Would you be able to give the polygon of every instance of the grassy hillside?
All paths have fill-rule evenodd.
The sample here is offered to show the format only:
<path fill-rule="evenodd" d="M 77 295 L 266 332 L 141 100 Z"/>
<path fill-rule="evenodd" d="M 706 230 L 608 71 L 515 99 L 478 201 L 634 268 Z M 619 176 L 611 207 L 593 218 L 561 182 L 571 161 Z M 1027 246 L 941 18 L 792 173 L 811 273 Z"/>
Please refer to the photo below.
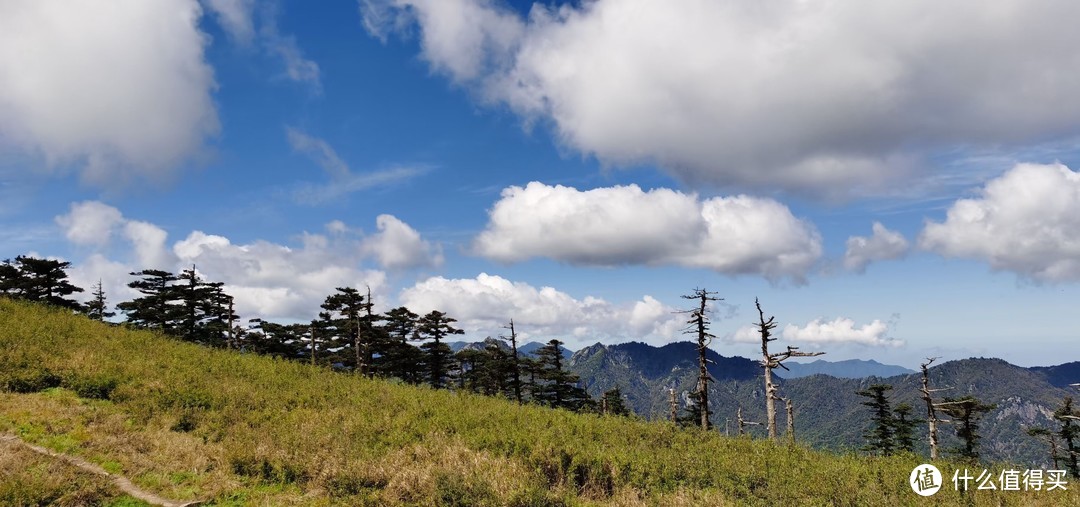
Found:
<path fill-rule="evenodd" d="M 670 424 L 575 414 L 460 393 L 425 389 L 340 374 L 296 363 L 198 347 L 147 333 L 108 326 L 60 312 L 0 299 L 0 431 L 52 449 L 82 457 L 162 495 L 179 499 L 209 499 L 220 505 L 810 505 L 952 505 L 962 502 L 977 505 L 1080 504 L 1079 486 L 1072 484 L 1068 492 L 969 492 L 966 497 L 948 487 L 929 499 L 915 496 L 905 482 L 920 457 L 880 459 L 823 453 L 800 448 L 676 429 Z M 41 474 L 0 468 L 0 504 L 36 504 L 27 495 L 65 495 L 91 503 L 126 502 L 107 487 L 91 479 L 52 484 L 41 481 Z M 955 464 L 943 462 L 937 465 L 950 476 Z"/>

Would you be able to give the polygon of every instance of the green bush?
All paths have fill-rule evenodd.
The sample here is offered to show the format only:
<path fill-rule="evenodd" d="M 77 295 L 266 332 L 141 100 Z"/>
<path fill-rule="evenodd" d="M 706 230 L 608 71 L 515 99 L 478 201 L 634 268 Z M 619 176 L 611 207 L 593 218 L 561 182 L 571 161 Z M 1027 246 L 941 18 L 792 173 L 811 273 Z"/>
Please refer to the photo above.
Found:
<path fill-rule="evenodd" d="M 47 389 L 58 387 L 62 384 L 62 378 L 46 368 L 39 368 L 37 369 L 17 369 L 7 373 L 0 377 L 0 386 L 6 391 L 18 393 L 30 393 L 43 391 Z"/>

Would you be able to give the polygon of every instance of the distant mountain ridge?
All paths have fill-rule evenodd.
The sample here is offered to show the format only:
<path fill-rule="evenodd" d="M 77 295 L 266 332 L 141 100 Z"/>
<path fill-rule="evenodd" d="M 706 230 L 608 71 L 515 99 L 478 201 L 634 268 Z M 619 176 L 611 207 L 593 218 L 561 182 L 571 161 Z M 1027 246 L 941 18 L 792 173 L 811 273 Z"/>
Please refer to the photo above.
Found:
<path fill-rule="evenodd" d="M 1068 385 L 1080 381 L 1080 362 L 1051 367 L 1023 368 L 998 359 L 973 358 L 932 365 L 930 372 L 932 387 L 953 389 L 939 393 L 941 398 L 971 395 L 998 406 L 980 421 L 983 458 L 990 460 L 1026 465 L 1050 467 L 1046 445 L 1025 433 L 1030 426 L 1055 427 L 1052 414 L 1065 396 L 1080 394 Z M 653 420 L 669 417 L 669 389 L 675 389 L 680 410 L 686 407 L 697 384 L 697 347 L 691 342 L 678 342 L 659 347 L 633 342 L 615 345 L 596 344 L 577 351 L 567 363 L 570 370 L 580 376 L 583 385 L 594 397 L 616 385 L 622 390 L 630 407 L 639 415 Z M 824 375 L 777 379 L 781 396 L 792 398 L 795 408 L 797 438 L 811 446 L 834 450 L 855 450 L 866 444 L 864 434 L 870 427 L 870 413 L 856 392 L 876 383 L 891 384 L 891 404 L 910 403 L 916 415 L 925 413 L 925 406 L 919 397 L 920 373 L 909 371 L 900 375 L 848 378 Z M 725 357 L 709 349 L 710 407 L 714 426 L 721 432 L 735 433 L 735 411 L 740 408 L 747 421 L 764 422 L 764 391 L 760 362 L 742 357 Z M 953 426 L 943 424 L 938 434 L 945 450 L 958 444 Z M 924 438 L 920 438 L 921 454 L 928 455 Z M 761 436 L 764 429 L 753 426 L 750 433 Z M 785 422 L 782 413 L 778 420 L 782 433 Z M 925 424 L 920 424 L 919 431 L 925 433 Z"/>
<path fill-rule="evenodd" d="M 806 363 L 789 361 L 784 363 L 788 370 L 779 370 L 776 374 L 787 379 L 793 379 L 818 374 L 822 374 L 840 378 L 888 377 L 914 373 L 915 371 L 901 366 L 885 364 L 872 360 L 849 359 L 851 360 L 834 361 L 818 360 Z"/>
<path fill-rule="evenodd" d="M 475 342 L 457 341 L 447 343 L 453 353 L 468 348 L 483 349 L 489 341 L 498 342 L 500 347 L 504 347 L 509 350 L 509 343 L 505 341 L 489 337 L 482 341 Z M 546 345 L 538 342 L 528 342 L 518 346 L 519 353 L 531 357 L 535 357 L 537 350 Z M 569 359 L 575 352 L 562 346 L 560 348 L 565 359 Z"/>

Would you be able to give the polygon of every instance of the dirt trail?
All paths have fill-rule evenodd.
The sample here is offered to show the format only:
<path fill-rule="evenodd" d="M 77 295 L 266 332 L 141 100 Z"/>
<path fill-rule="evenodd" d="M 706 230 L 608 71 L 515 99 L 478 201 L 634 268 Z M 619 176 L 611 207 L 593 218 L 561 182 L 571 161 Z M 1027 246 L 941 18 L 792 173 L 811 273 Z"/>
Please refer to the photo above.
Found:
<path fill-rule="evenodd" d="M 183 502 L 164 498 L 135 486 L 130 480 L 123 476 L 111 474 L 102 468 L 81 458 L 60 453 L 22 441 L 17 436 L 8 434 L 0 434 L 0 441 L 12 445 L 22 446 L 40 454 L 63 460 L 68 463 L 81 469 L 110 479 L 119 489 L 133 497 L 151 504 L 166 507 L 185 507 L 201 505 L 201 501 L 195 501 Z"/>

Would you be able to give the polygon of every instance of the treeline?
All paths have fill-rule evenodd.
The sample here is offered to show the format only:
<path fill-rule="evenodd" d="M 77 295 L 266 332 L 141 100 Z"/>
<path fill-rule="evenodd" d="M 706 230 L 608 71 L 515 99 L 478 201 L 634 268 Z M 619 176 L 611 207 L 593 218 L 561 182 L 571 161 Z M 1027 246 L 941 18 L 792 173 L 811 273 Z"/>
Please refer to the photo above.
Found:
<path fill-rule="evenodd" d="M 370 377 L 391 378 L 412 384 L 425 384 L 437 389 L 457 389 L 580 412 L 589 411 L 620 415 L 630 414 L 618 387 L 604 393 L 600 400 L 593 400 L 579 384 L 579 378 L 565 368 L 561 341 L 553 339 L 530 356 L 518 353 L 517 332 L 510 320 L 507 336 L 468 345 L 455 354 L 445 340 L 464 331 L 453 326 L 457 320 L 438 310 L 420 315 L 403 306 L 376 314 L 370 290 L 363 293 L 352 287 L 339 287 L 324 299 L 319 314 L 309 322 L 282 324 L 255 318 L 241 325 L 232 297 L 225 292 L 222 283 L 204 280 L 193 267 L 176 274 L 162 270 L 145 270 L 129 273 L 136 279 L 127 285 L 142 295 L 114 306 L 125 315 L 124 326 L 153 330 L 190 342 L 301 361 Z M 67 280 L 68 262 L 21 256 L 0 264 L 0 295 L 67 308 L 101 321 L 112 317 L 100 280 L 87 304 L 81 304 L 70 296 L 84 291 Z"/>

